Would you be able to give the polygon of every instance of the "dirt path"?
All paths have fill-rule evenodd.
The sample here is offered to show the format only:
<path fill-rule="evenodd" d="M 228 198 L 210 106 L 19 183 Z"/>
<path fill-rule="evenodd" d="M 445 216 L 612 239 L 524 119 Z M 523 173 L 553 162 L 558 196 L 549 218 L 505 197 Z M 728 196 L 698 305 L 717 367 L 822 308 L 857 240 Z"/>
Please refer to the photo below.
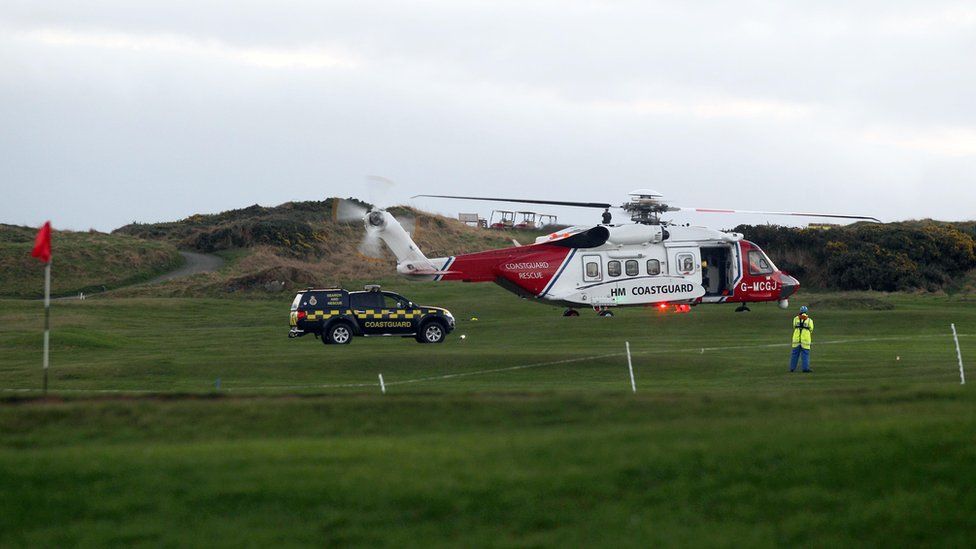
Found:
<path fill-rule="evenodd" d="M 215 255 L 198 253 L 194 252 L 180 251 L 180 255 L 184 257 L 185 261 L 184 265 L 177 269 L 161 275 L 147 282 L 147 284 L 153 284 L 196 274 L 213 272 L 224 266 L 225 260 Z"/>
<path fill-rule="evenodd" d="M 214 272 L 224 265 L 225 260 L 215 255 L 183 251 L 178 252 L 185 260 L 184 264 L 180 267 L 174 270 L 158 276 L 146 282 L 139 283 L 136 285 L 147 284 L 155 284 L 174 279 L 201 273 L 205 273 Z M 65 296 L 51 298 L 54 300 L 76 300 L 80 298 L 80 294 Z M 95 292 L 89 292 L 85 297 L 102 293 L 100 290 Z M 128 287 L 127 285 L 120 288 Z"/>

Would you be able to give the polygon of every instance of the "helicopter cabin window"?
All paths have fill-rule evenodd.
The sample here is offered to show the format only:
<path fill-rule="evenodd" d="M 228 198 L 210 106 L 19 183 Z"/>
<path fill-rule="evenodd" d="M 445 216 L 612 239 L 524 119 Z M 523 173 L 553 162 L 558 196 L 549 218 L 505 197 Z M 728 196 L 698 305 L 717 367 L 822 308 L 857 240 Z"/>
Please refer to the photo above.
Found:
<path fill-rule="evenodd" d="M 678 271 L 681 275 L 692 275 L 695 271 L 695 265 L 694 256 L 689 253 L 677 254 Z"/>
<path fill-rule="evenodd" d="M 647 261 L 646 265 L 647 269 L 647 274 L 653 276 L 660 275 L 661 271 L 661 267 L 660 260 L 656 259 L 652 259 Z"/>
<path fill-rule="evenodd" d="M 753 250 L 748 253 L 748 257 L 750 274 L 755 275 L 760 275 L 771 274 L 774 270 L 771 263 L 762 251 Z"/>
<path fill-rule="evenodd" d="M 639 273 L 639 263 L 635 260 L 627 260 L 625 263 L 625 271 L 627 276 L 637 276 Z"/>
<path fill-rule="evenodd" d="M 584 264 L 584 281 L 598 281 L 602 279 L 601 272 L 601 264 L 598 256 L 587 256 L 583 258 Z"/>
<path fill-rule="evenodd" d="M 607 270 L 608 276 L 617 277 L 621 275 L 621 265 L 620 261 L 613 260 L 608 262 Z"/>

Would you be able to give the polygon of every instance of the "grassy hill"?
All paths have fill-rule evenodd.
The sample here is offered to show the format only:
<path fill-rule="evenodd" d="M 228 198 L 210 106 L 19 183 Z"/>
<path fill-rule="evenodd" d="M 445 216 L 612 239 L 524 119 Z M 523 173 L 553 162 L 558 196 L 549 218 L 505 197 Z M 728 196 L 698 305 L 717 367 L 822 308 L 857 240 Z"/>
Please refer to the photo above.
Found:
<path fill-rule="evenodd" d="M 395 278 L 395 258 L 383 246 L 381 259 L 363 256 L 358 249 L 364 230 L 359 222 L 333 222 L 333 200 L 292 202 L 273 207 L 254 206 L 212 214 L 199 214 L 173 222 L 125 225 L 110 234 L 57 232 L 58 267 L 55 271 L 54 290 L 56 295 L 122 287 L 145 280 L 180 263 L 176 248 L 220 255 L 229 261 L 219 272 L 173 280 L 160 285 L 126 287 L 114 293 L 120 296 L 185 296 L 272 295 L 311 285 L 346 285 L 363 281 Z M 976 223 L 948 223 L 924 220 L 878 225 L 864 223 L 826 229 L 810 229 L 774 226 L 738 226 L 735 230 L 761 245 L 781 268 L 799 277 L 806 289 L 839 290 L 976 292 Z M 457 220 L 404 207 L 394 207 L 390 211 L 411 228 L 414 239 L 431 258 L 509 246 L 514 239 L 527 244 L 546 231 L 489 231 L 465 225 Z M 0 297 L 37 297 L 43 290 L 39 264 L 28 256 L 35 229 L 0 225 Z"/>
<path fill-rule="evenodd" d="M 114 233 L 170 243 L 181 248 L 222 255 L 230 264 L 220 272 L 167 283 L 153 292 L 174 295 L 266 294 L 288 289 L 317 285 L 341 285 L 354 281 L 385 279 L 395 275 L 395 258 L 384 246 L 382 259 L 366 257 L 357 251 L 365 230 L 360 222 L 333 222 L 333 198 L 322 201 L 290 202 L 274 207 L 255 206 L 208 215 L 194 215 L 179 221 L 150 224 L 132 224 L 117 229 Z M 457 220 L 404 207 L 389 209 L 400 221 L 409 221 L 413 228 L 412 237 L 429 257 L 445 256 L 512 245 L 513 238 L 527 244 L 546 231 L 489 231 L 467 226 Z M 126 291 L 124 295 L 142 295 L 147 289 L 134 288 Z"/>
<path fill-rule="evenodd" d="M 87 292 L 100 291 L 149 279 L 155 275 L 175 268 L 182 263 L 182 258 L 172 243 L 146 240 L 127 235 L 54 230 L 52 242 L 54 256 L 52 266 L 52 295 L 72 295 L 82 291 Z M 44 296 L 43 264 L 29 256 L 38 229 L 0 224 L 0 296 L 34 298 Z"/>

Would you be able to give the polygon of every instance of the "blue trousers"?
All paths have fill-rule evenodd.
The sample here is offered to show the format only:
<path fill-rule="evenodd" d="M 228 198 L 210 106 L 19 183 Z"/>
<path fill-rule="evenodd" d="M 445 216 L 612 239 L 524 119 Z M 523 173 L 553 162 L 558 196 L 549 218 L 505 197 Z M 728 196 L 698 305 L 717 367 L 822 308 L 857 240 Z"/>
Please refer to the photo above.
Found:
<path fill-rule="evenodd" d="M 797 367 L 798 360 L 802 355 L 802 368 L 804 372 L 810 372 L 810 350 L 802 348 L 802 346 L 795 346 L 792 351 L 790 367 L 790 371 L 794 372 Z"/>

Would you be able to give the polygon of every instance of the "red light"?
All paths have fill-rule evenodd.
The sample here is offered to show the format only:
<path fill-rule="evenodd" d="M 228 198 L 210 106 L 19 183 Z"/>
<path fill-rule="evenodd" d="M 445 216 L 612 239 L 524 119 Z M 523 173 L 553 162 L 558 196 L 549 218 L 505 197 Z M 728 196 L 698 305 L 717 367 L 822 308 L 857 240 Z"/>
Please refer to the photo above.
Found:
<path fill-rule="evenodd" d="M 305 311 L 298 311 L 297 314 L 297 318 L 298 320 L 302 320 L 306 318 L 307 314 Z"/>
<path fill-rule="evenodd" d="M 662 303 L 658 305 L 659 309 L 663 311 L 663 310 L 667 309 L 668 305 L 667 303 Z"/>

